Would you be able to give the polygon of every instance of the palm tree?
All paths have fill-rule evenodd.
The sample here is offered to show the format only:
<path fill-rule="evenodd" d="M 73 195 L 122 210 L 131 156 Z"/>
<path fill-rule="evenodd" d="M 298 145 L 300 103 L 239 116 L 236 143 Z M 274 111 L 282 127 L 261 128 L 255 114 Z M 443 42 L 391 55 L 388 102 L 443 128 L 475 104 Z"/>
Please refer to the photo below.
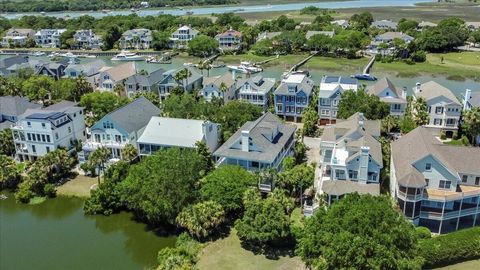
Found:
<path fill-rule="evenodd" d="M 135 159 L 138 155 L 138 152 L 136 148 L 131 144 L 126 144 L 124 148 L 123 148 L 121 152 L 122 156 L 122 159 L 130 162 Z"/>
<path fill-rule="evenodd" d="M 387 133 L 391 132 L 391 130 L 397 126 L 397 120 L 394 116 L 390 115 L 387 116 L 387 117 L 382 120 L 382 127 L 383 131 Z"/>
<path fill-rule="evenodd" d="M 475 107 L 470 110 L 466 112 L 465 113 L 463 118 L 464 122 L 464 128 L 469 135 L 470 135 L 472 144 L 476 146 L 476 137 L 480 135 L 480 107 Z"/>
<path fill-rule="evenodd" d="M 185 82 L 183 84 L 184 91 L 186 91 L 186 87 L 188 84 L 188 76 L 189 78 L 192 74 L 190 70 L 186 68 L 183 69 L 179 71 L 174 75 L 174 79 L 177 81 L 181 81 Z"/>
<path fill-rule="evenodd" d="M 111 153 L 109 149 L 105 147 L 100 147 L 93 151 L 89 156 L 88 160 L 93 166 L 98 168 L 98 185 L 100 185 L 100 171 L 103 171 L 105 168 L 105 164 L 108 160 L 110 156 Z"/>

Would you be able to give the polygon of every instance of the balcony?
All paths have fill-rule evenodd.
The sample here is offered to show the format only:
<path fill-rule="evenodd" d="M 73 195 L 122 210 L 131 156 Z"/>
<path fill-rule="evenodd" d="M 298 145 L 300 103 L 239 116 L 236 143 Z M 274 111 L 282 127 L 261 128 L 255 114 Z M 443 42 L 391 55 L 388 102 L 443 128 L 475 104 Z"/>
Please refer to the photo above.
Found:
<path fill-rule="evenodd" d="M 128 142 L 118 142 L 114 141 L 100 142 L 90 141 L 86 141 L 83 145 L 82 147 L 87 150 L 94 150 L 100 147 L 114 148 L 118 148 L 123 149 Z"/>
<path fill-rule="evenodd" d="M 475 208 L 471 208 L 469 209 L 468 209 L 453 211 L 446 212 L 442 214 L 441 212 L 421 211 L 420 214 L 420 218 L 442 220 L 461 217 L 461 216 L 465 216 L 472 215 L 480 213 L 479 209 Z"/>
<path fill-rule="evenodd" d="M 399 197 L 401 199 L 411 201 L 418 201 L 424 199 L 423 194 L 406 194 L 406 193 L 399 190 L 397 190 L 397 197 Z"/>

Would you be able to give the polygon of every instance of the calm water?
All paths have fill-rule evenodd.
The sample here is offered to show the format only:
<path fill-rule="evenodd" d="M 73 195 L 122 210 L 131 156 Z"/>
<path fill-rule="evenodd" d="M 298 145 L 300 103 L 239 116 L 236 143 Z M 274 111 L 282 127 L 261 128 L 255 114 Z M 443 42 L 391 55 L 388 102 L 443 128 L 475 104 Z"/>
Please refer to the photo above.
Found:
<path fill-rule="evenodd" d="M 349 8 L 397 6 L 411 6 L 417 3 L 428 2 L 433 2 L 433 0 L 362 0 L 340 1 L 333 1 L 329 2 L 311 2 L 301 3 L 279 4 L 269 5 L 267 1 L 263 1 L 267 4 L 253 5 L 217 6 L 213 7 L 197 7 L 181 9 L 149 9 L 136 12 L 139 16 L 148 16 L 161 14 L 182 15 L 186 15 L 186 11 L 190 11 L 197 15 L 205 15 L 215 13 L 235 12 L 240 13 L 263 12 L 299 10 L 307 6 L 315 6 L 321 8 L 337 9 L 340 8 Z M 76 17 L 84 15 L 89 15 L 97 18 L 112 15 L 127 15 L 133 13 L 128 10 L 117 10 L 106 13 L 99 11 L 63 12 L 47 12 L 46 15 L 56 17 Z M 27 15 L 39 15 L 39 13 L 10 13 L 1 15 L 9 19 L 18 18 Z"/>
<path fill-rule="evenodd" d="M 165 247 L 174 245 L 175 237 L 160 237 L 147 230 L 145 225 L 131 220 L 131 215 L 126 213 L 117 214 L 109 217 L 99 216 L 84 216 L 82 208 L 84 202 L 80 199 L 70 198 L 60 198 L 51 199 L 39 205 L 24 205 L 15 203 L 14 199 L 12 194 L 6 194 L 10 197 L 6 200 L 0 200 L 0 269 L 4 270 L 57 269 L 144 269 L 155 266 L 158 251 Z"/>

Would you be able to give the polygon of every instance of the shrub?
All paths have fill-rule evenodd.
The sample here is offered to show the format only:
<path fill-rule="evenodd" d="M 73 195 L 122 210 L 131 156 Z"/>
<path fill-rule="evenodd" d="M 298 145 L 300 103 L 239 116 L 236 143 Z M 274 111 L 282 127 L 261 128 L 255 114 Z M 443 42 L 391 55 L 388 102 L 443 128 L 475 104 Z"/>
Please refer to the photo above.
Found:
<path fill-rule="evenodd" d="M 411 60 L 414 62 L 425 62 L 426 60 L 426 55 L 425 51 L 416 51 L 414 52 L 413 52 L 411 56 Z"/>
<path fill-rule="evenodd" d="M 52 198 L 56 196 L 56 190 L 54 185 L 49 183 L 50 184 L 45 184 L 44 188 L 43 186 L 43 191 L 44 195 L 50 197 L 48 198 Z"/>
<path fill-rule="evenodd" d="M 426 227 L 422 227 L 420 226 L 415 228 L 416 234 L 419 239 L 426 239 L 431 238 L 431 231 Z"/>
<path fill-rule="evenodd" d="M 427 268 L 438 267 L 464 261 L 480 258 L 480 227 L 475 227 L 467 229 L 427 239 L 422 239 L 419 244 L 419 254 L 425 259 L 424 266 Z"/>
<path fill-rule="evenodd" d="M 31 189 L 32 185 L 31 182 L 27 181 L 23 181 L 25 182 L 20 183 L 18 187 L 18 189 L 14 196 L 17 202 L 26 203 L 28 203 L 35 195 L 35 194 Z"/>

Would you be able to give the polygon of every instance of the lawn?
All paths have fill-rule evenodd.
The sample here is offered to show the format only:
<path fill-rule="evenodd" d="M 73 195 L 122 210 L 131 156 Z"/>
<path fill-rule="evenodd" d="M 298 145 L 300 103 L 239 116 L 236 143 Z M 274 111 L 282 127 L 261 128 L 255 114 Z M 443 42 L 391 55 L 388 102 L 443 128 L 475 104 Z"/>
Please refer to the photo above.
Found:
<path fill-rule="evenodd" d="M 480 260 L 471 260 L 473 261 L 468 261 L 452 265 L 440 268 L 436 268 L 435 270 L 463 270 L 480 269 Z"/>
<path fill-rule="evenodd" d="M 90 190 L 92 186 L 97 184 L 97 177 L 89 177 L 82 175 L 77 175 L 76 177 L 70 180 L 57 188 L 57 194 L 62 196 L 85 197 L 90 197 Z"/>
<path fill-rule="evenodd" d="M 267 269 L 272 270 L 302 270 L 306 268 L 298 257 L 291 257 L 288 255 L 279 255 L 278 257 L 271 259 L 262 254 L 255 254 L 251 251 L 242 248 L 241 243 L 234 229 L 232 229 L 228 237 L 210 243 L 201 251 L 200 259 L 197 266 L 201 270 L 242 270 L 246 269 L 251 270 L 263 270 Z"/>

